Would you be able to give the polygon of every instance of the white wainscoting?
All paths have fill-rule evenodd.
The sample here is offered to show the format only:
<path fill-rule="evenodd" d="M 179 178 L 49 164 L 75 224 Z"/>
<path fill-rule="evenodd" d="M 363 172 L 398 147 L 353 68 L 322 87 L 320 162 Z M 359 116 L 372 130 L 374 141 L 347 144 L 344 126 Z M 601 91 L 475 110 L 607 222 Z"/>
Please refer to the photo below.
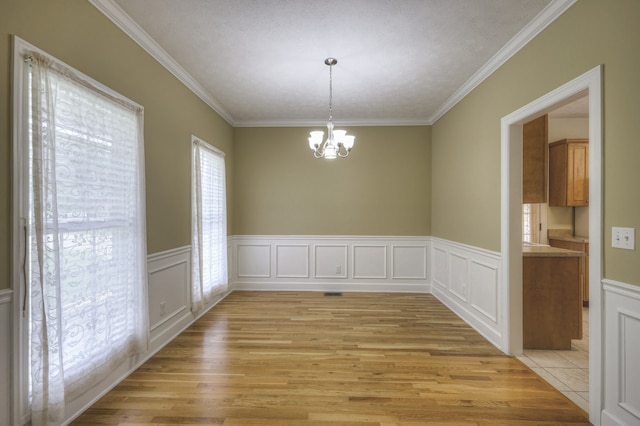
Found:
<path fill-rule="evenodd" d="M 188 246 L 149 255 L 147 260 L 149 312 L 151 347 L 151 351 L 155 351 L 167 343 L 194 320 L 190 307 L 191 259 L 191 250 Z"/>
<path fill-rule="evenodd" d="M 640 354 L 640 287 L 605 279 L 603 283 L 603 334 L 604 356 L 604 377 L 603 408 L 601 425 L 605 426 L 622 425 L 640 425 L 640 365 L 638 361 Z"/>
<path fill-rule="evenodd" d="M 235 236 L 230 238 L 232 248 L 230 278 L 233 288 L 237 290 L 278 290 L 400 292 L 429 292 L 429 237 L 347 236 Z"/>
<path fill-rule="evenodd" d="M 7 425 L 11 424 L 11 401 L 12 389 L 11 385 L 12 381 L 11 374 L 12 370 L 11 366 L 12 352 L 12 329 L 13 319 L 12 315 L 13 293 L 11 289 L 0 290 L 0 425 Z"/>
<path fill-rule="evenodd" d="M 440 300 L 496 346 L 501 349 L 504 345 L 504 331 L 503 316 L 501 310 L 499 284 L 501 280 L 501 257 L 500 253 L 490 251 L 450 241 L 431 237 L 431 260 L 432 273 L 431 292 Z"/>

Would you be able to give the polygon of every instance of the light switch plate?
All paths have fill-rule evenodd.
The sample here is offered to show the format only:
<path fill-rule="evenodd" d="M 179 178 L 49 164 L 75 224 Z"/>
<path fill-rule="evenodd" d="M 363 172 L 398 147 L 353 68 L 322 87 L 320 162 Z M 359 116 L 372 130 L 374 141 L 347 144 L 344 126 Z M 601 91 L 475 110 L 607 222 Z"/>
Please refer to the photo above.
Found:
<path fill-rule="evenodd" d="M 630 250 L 635 250 L 635 228 L 612 227 L 612 247 Z"/>

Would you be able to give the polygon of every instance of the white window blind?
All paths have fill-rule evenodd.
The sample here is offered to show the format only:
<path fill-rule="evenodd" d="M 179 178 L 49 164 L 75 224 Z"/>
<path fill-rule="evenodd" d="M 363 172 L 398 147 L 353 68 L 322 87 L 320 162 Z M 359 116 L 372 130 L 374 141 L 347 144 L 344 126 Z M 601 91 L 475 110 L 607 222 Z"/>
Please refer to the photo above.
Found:
<path fill-rule="evenodd" d="M 27 54 L 26 100 L 27 107 L 26 154 L 24 167 L 28 170 L 26 192 L 28 265 L 26 278 L 28 290 L 31 419 L 34 425 L 56 423 L 64 418 L 65 405 L 105 377 L 129 355 L 146 351 L 148 343 L 148 329 L 143 149 L 143 112 L 141 108 L 50 57 L 34 51 Z"/>
<path fill-rule="evenodd" d="M 224 154 L 200 140 L 194 137 L 193 144 L 192 236 L 192 307 L 193 311 L 199 311 L 217 295 L 226 291 L 228 282 L 227 268 L 226 191 Z"/>

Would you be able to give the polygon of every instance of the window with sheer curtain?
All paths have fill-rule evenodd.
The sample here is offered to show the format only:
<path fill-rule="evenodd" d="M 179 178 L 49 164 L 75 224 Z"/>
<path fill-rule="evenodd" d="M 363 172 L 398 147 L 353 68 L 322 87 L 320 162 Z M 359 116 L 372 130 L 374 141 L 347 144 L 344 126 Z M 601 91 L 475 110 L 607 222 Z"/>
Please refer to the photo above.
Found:
<path fill-rule="evenodd" d="M 128 357 L 147 350 L 148 334 L 143 149 L 143 112 L 142 108 L 42 52 L 32 51 L 25 55 L 24 87 L 25 119 L 23 164 L 27 177 L 23 188 L 25 229 L 27 301 L 29 344 L 29 395 L 31 419 L 34 425 L 56 423 L 65 418 L 65 406 L 110 373 Z"/>
<path fill-rule="evenodd" d="M 192 308 L 194 312 L 200 311 L 216 296 L 226 291 L 228 282 L 227 269 L 226 193 L 224 153 L 194 137 L 193 142 L 192 229 Z"/>
<path fill-rule="evenodd" d="M 523 241 L 531 243 L 540 243 L 540 204 L 523 204 Z"/>

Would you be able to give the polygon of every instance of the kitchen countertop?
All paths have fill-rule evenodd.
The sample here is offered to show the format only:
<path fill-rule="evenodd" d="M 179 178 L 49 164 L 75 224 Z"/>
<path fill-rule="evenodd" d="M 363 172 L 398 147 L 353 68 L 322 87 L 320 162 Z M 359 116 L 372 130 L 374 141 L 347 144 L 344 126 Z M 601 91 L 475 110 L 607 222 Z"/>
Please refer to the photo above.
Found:
<path fill-rule="evenodd" d="M 558 229 L 549 229 L 548 232 L 548 238 L 558 240 L 571 242 L 584 243 L 589 243 L 589 237 L 577 236 L 571 234 L 572 230 Z"/>
<path fill-rule="evenodd" d="M 552 239 L 565 241 L 583 243 L 589 243 L 589 239 L 588 237 L 584 237 L 569 235 L 562 235 L 560 236 L 549 236 L 549 239 Z"/>
<path fill-rule="evenodd" d="M 522 245 L 522 253 L 524 257 L 584 257 L 586 253 L 582 252 L 564 249 L 541 245 Z"/>

